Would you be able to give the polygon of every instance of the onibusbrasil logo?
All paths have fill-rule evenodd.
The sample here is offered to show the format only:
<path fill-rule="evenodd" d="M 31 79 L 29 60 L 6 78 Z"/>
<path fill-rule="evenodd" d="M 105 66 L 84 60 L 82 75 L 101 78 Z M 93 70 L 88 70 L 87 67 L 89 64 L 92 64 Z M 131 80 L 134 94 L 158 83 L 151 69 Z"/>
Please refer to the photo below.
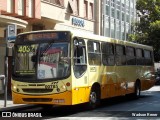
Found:
<path fill-rule="evenodd" d="M 26 117 L 34 117 L 39 118 L 37 117 L 42 117 L 42 114 L 40 113 L 24 113 L 10 112 L 2 112 L 2 117 L 9 117 L 7 118 L 12 117 L 23 117 L 21 118 Z"/>

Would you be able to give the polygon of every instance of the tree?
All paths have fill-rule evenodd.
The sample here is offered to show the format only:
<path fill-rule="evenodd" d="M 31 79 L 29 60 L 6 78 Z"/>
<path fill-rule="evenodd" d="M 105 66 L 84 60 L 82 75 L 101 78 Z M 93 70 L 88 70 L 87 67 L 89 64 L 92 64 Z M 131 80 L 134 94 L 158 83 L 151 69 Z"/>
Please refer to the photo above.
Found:
<path fill-rule="evenodd" d="M 155 60 L 156 62 L 160 61 L 160 28 L 160 0 L 137 0 L 136 6 L 137 12 L 137 14 L 140 20 L 139 22 L 135 23 L 135 34 L 131 34 L 130 36 L 130 40 L 139 43 L 148 45 L 153 46 L 154 50 L 154 54 Z"/>
<path fill-rule="evenodd" d="M 148 42 L 149 41 L 151 42 L 147 44 L 151 44 L 153 46 L 154 50 L 154 57 L 156 62 L 159 62 L 160 60 L 160 20 L 158 20 L 156 21 L 151 23 L 150 26 L 150 33 L 148 37 L 149 38 Z"/>

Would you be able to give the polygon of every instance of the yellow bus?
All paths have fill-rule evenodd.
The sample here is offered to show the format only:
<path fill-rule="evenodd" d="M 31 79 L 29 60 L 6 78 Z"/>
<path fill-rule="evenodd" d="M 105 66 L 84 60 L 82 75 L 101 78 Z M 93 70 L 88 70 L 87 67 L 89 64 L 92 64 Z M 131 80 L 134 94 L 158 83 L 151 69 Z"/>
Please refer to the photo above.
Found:
<path fill-rule="evenodd" d="M 100 103 L 101 99 L 130 94 L 136 98 L 140 96 L 140 91 L 146 90 L 150 88 L 154 85 L 155 81 L 154 76 L 153 53 L 152 47 L 129 42 L 125 41 L 117 40 L 92 34 L 77 32 L 79 31 L 49 30 L 41 30 L 43 31 L 38 31 L 23 33 L 18 35 L 15 42 L 14 50 L 14 54 L 12 78 L 11 87 L 12 85 L 12 96 L 14 104 L 30 104 L 63 105 L 74 105 L 78 104 L 85 103 L 91 108 L 97 107 Z"/>

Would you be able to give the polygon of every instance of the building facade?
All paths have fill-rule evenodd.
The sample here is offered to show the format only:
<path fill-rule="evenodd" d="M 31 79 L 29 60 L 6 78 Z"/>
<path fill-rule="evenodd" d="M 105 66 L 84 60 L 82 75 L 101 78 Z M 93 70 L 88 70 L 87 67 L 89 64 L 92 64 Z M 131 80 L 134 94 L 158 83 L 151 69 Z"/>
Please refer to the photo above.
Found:
<path fill-rule="evenodd" d="M 16 23 L 16 21 L 12 21 L 8 22 L 7 20 L 1 21 L 0 19 L 0 25 L 1 35 L 0 37 L 3 38 L 3 34 L 4 30 L 8 24 L 17 24 L 18 28 L 18 33 L 23 32 L 35 30 L 53 29 L 57 30 L 58 29 L 64 29 L 68 30 L 72 29 L 76 29 L 87 32 L 93 33 L 94 29 L 93 24 L 94 26 L 94 15 L 93 17 L 94 0 L 4 0 L 0 0 L 0 15 L 2 16 L 9 17 L 12 19 L 18 19 Z M 23 24 L 17 22 L 20 21 L 25 21 L 28 23 Z"/>
<path fill-rule="evenodd" d="M 61 29 L 70 30 L 77 30 L 86 32 L 93 33 L 94 28 L 93 27 L 94 23 L 93 10 L 94 4 L 94 0 L 42 0 L 41 3 L 41 24 L 43 24 L 45 28 L 43 29 L 53 29 L 57 30 Z"/>
<path fill-rule="evenodd" d="M 6 47 L 8 46 L 12 47 L 13 46 L 10 42 L 8 45 L 6 41 L 7 26 L 11 24 L 15 24 L 17 27 L 17 33 L 39 30 L 77 30 L 92 33 L 94 33 L 94 4 L 94 0 L 0 0 L 0 52 L 0 69 L 0 74 L 5 74 L 5 65 Z M 8 64 L 9 68 L 8 72 L 9 74 L 9 84 L 10 86 L 11 73 L 12 55 L 10 55 L 9 58 Z"/>
<path fill-rule="evenodd" d="M 133 32 L 132 25 L 132 23 L 134 23 L 136 19 L 136 0 L 103 0 L 102 3 L 102 7 L 103 7 L 102 11 L 103 15 L 102 22 L 103 25 L 102 30 L 102 35 L 113 38 L 122 40 L 126 40 L 128 39 L 128 35 Z"/>

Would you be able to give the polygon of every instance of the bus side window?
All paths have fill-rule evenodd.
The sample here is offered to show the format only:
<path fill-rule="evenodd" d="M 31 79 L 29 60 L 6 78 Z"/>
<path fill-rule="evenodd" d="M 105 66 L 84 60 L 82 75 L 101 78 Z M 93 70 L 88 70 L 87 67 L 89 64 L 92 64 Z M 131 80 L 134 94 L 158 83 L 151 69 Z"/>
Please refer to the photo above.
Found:
<path fill-rule="evenodd" d="M 152 65 L 152 60 L 151 51 L 147 50 L 144 50 L 144 55 L 145 61 L 145 65 Z"/>
<path fill-rule="evenodd" d="M 143 56 L 144 54 L 143 53 L 143 49 L 138 48 L 137 50 L 136 48 L 136 57 L 137 65 L 144 65 L 145 64 Z"/>
<path fill-rule="evenodd" d="M 87 64 L 86 59 L 86 48 L 85 43 L 83 39 L 75 39 L 74 42 L 74 57 L 73 55 L 74 61 L 74 71 L 75 77 L 79 78 L 80 77 L 81 77 L 86 70 L 87 69 L 87 65 L 86 62 Z"/>
<path fill-rule="evenodd" d="M 135 48 L 133 47 L 127 46 L 126 49 L 126 57 L 127 65 L 136 65 L 136 61 L 135 52 Z"/>
<path fill-rule="evenodd" d="M 86 64 L 86 57 L 85 52 L 85 48 L 81 46 L 75 46 L 74 53 L 74 60 L 75 64 Z"/>
<path fill-rule="evenodd" d="M 110 43 L 103 43 L 101 44 L 102 48 L 102 59 L 103 65 L 107 65 L 112 66 L 110 65 L 115 65 L 114 51 L 114 45 Z"/>
<path fill-rule="evenodd" d="M 87 42 L 88 50 L 88 55 L 89 65 L 100 65 L 101 63 L 101 58 L 100 47 L 100 43 L 95 41 L 90 40 Z"/>
<path fill-rule="evenodd" d="M 116 54 L 115 58 L 116 62 L 116 65 L 126 65 L 126 56 L 125 53 L 126 55 L 125 50 L 125 46 L 121 45 L 116 45 Z"/>

